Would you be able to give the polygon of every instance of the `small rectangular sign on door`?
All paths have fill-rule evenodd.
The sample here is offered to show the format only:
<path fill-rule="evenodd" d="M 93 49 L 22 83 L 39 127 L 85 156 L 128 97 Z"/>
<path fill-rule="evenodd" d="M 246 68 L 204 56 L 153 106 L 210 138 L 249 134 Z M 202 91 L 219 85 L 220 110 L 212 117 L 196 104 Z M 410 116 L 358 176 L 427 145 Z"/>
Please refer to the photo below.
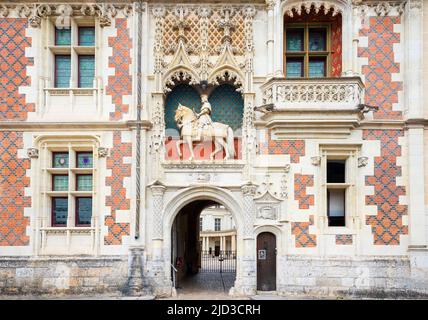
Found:
<path fill-rule="evenodd" d="M 258 259 L 261 260 L 266 260 L 266 250 L 264 249 L 260 250 L 258 250 Z"/>

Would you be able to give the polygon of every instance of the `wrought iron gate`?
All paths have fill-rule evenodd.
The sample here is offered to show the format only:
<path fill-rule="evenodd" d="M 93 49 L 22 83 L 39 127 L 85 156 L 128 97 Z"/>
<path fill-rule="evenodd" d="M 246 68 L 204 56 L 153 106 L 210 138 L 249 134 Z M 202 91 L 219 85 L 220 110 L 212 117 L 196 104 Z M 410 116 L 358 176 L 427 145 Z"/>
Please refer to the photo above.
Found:
<path fill-rule="evenodd" d="M 201 251 L 201 260 L 200 273 L 236 273 L 236 251 Z"/>

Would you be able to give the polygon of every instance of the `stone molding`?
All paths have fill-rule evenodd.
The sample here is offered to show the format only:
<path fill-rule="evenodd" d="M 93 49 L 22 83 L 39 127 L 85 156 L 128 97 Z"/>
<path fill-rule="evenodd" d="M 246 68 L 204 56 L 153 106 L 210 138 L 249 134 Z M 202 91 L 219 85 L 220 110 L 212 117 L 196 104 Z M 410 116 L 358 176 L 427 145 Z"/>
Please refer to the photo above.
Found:
<path fill-rule="evenodd" d="M 11 11 L 15 11 L 19 17 L 28 18 L 31 27 L 38 28 L 41 26 L 42 19 L 49 17 L 57 17 L 57 23 L 61 25 L 67 24 L 67 20 L 69 21 L 70 17 L 75 16 L 87 16 L 99 18 L 101 27 L 110 26 L 113 18 L 117 16 L 119 12 L 123 13 L 126 18 L 134 13 L 134 7 L 132 4 L 108 3 L 75 3 L 71 4 L 63 3 L 6 3 L 0 5 L 0 17 L 7 17 Z M 144 10 L 143 6 L 140 10 Z"/>

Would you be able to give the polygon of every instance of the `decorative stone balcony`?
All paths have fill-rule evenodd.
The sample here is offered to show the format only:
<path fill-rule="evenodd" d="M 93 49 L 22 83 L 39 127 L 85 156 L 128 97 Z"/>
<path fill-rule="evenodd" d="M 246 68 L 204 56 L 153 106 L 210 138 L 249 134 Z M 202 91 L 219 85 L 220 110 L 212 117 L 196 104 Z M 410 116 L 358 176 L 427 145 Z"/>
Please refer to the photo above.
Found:
<path fill-rule="evenodd" d="M 345 138 L 350 135 L 352 130 L 360 125 L 367 112 L 372 111 L 369 106 L 364 105 L 364 85 L 359 77 L 345 77 L 343 78 L 326 78 L 296 79 L 274 78 L 263 84 L 261 88 L 263 95 L 263 104 L 255 109 L 261 113 L 255 123 L 258 128 L 270 130 L 272 139 L 276 140 L 296 138 L 336 139 Z"/>
<path fill-rule="evenodd" d="M 342 78 L 324 78 L 296 79 L 274 78 L 270 80 L 261 87 L 263 94 L 263 105 L 273 105 L 273 108 L 278 111 L 289 109 L 318 109 L 345 110 L 356 109 L 364 100 L 364 85 L 359 77 L 346 77 Z"/>

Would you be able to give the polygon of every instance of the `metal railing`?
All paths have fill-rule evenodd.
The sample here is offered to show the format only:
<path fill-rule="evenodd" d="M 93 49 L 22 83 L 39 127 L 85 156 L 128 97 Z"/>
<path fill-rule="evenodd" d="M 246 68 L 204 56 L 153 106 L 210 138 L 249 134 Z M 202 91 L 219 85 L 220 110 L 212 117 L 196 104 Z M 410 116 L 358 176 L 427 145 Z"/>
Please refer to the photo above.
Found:
<path fill-rule="evenodd" d="M 200 273 L 236 273 L 236 251 L 218 251 L 212 250 L 214 251 L 201 251 L 201 260 Z"/>

